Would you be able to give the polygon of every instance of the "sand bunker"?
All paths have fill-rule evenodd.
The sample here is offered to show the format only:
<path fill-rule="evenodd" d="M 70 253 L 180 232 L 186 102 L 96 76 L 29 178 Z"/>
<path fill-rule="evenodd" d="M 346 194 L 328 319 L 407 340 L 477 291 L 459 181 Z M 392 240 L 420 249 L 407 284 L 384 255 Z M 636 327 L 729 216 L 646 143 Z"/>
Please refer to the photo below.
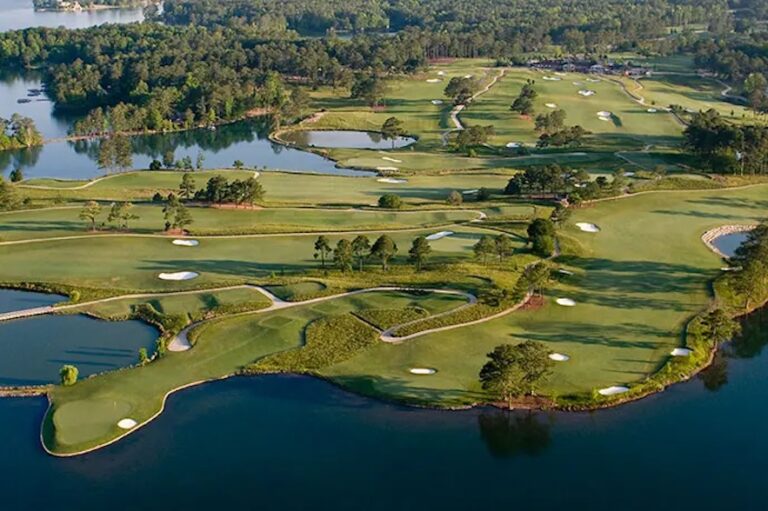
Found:
<path fill-rule="evenodd" d="M 578 91 L 578 94 L 583 95 L 581 96 L 587 97 L 595 95 L 596 93 L 595 91 L 586 89 L 583 89 Z"/>
<path fill-rule="evenodd" d="M 452 231 L 441 231 L 427 236 L 425 240 L 432 241 L 439 240 L 446 237 L 453 235 L 455 233 Z"/>
<path fill-rule="evenodd" d="M 608 111 L 598 111 L 597 114 L 600 117 L 609 117 L 609 119 L 612 115 L 612 112 Z"/>
<path fill-rule="evenodd" d="M 466 190 L 461 192 L 461 193 L 466 195 L 479 193 L 479 189 L 472 189 L 470 190 Z"/>
<path fill-rule="evenodd" d="M 574 300 L 567 298 L 559 298 L 555 300 L 558 305 L 569 307 L 572 307 L 576 305 L 576 303 Z"/>
<path fill-rule="evenodd" d="M 554 72 L 555 75 L 560 76 L 566 76 L 566 73 L 562 72 Z"/>
<path fill-rule="evenodd" d="M 647 111 L 649 113 L 656 113 L 657 111 L 657 109 L 653 108 L 648 108 Z"/>
<path fill-rule="evenodd" d="M 407 183 L 407 180 L 403 179 L 389 178 L 381 178 L 377 179 L 377 181 L 382 183 L 395 184 L 402 184 Z"/>
<path fill-rule="evenodd" d="M 436 99 L 431 101 L 431 103 L 434 105 L 442 105 L 444 103 L 443 100 Z"/>
<path fill-rule="evenodd" d="M 199 241 L 195 240 L 175 239 L 177 240 L 173 240 L 173 245 L 188 247 L 194 247 L 199 245 Z"/>
<path fill-rule="evenodd" d="M 606 396 L 610 396 L 620 394 L 628 391 L 630 388 L 623 386 L 612 386 L 605 388 L 601 389 L 597 392 L 601 395 Z"/>
<path fill-rule="evenodd" d="M 683 348 L 676 348 L 671 351 L 671 356 L 680 357 L 685 357 L 689 356 L 692 352 L 692 350 L 691 349 Z"/>
<path fill-rule="evenodd" d="M 399 169 L 398 167 L 386 166 L 380 166 L 375 168 L 378 170 L 381 171 L 398 171 Z"/>
<path fill-rule="evenodd" d="M 561 78 L 557 77 L 549 76 L 545 76 L 542 78 L 546 81 L 561 81 Z"/>
<path fill-rule="evenodd" d="M 598 79 L 592 78 L 587 78 L 586 81 L 592 83 L 598 83 L 602 80 Z"/>
<path fill-rule="evenodd" d="M 190 280 L 198 277 L 199 275 L 198 273 L 189 271 L 181 271 L 183 272 L 167 273 L 159 273 L 158 278 L 162 280 L 175 281 L 179 281 Z"/>
<path fill-rule="evenodd" d="M 443 71 L 439 71 L 438 70 L 437 75 L 442 76 L 444 76 L 446 73 Z"/>
<path fill-rule="evenodd" d="M 400 160 L 389 157 L 382 157 L 382 160 L 388 161 L 396 163 L 402 163 L 402 161 Z"/>
<path fill-rule="evenodd" d="M 427 79 L 426 82 L 429 83 L 438 83 L 442 80 L 435 78 L 431 78 L 433 79 Z"/>
<path fill-rule="evenodd" d="M 557 108 L 557 104 L 553 103 L 546 103 L 545 106 L 552 109 Z"/>
<path fill-rule="evenodd" d="M 564 362 L 570 360 L 570 357 L 566 355 L 558 353 L 552 353 L 548 356 L 551 360 L 559 362 Z"/>
<path fill-rule="evenodd" d="M 120 420 L 117 424 L 118 427 L 122 429 L 126 430 L 134 428 L 137 424 L 138 423 L 134 420 L 130 418 L 125 418 Z"/>
<path fill-rule="evenodd" d="M 558 269 L 557 272 L 561 274 L 570 276 L 574 275 L 574 273 L 570 271 L 563 269 Z"/>
<path fill-rule="evenodd" d="M 579 222 L 575 224 L 581 231 L 595 233 L 600 231 L 599 227 L 594 224 L 590 223 L 583 222 Z"/>
<path fill-rule="evenodd" d="M 431 375 L 436 374 L 437 370 L 433 368 L 410 368 L 409 371 L 411 374 L 418 375 Z"/>
<path fill-rule="evenodd" d="M 465 77 L 463 78 L 468 79 L 473 77 L 473 75 L 472 74 L 468 74 L 463 76 Z"/>
<path fill-rule="evenodd" d="M 520 143 L 516 142 L 510 142 L 506 144 L 507 149 L 508 148 L 518 148 L 522 145 Z"/>

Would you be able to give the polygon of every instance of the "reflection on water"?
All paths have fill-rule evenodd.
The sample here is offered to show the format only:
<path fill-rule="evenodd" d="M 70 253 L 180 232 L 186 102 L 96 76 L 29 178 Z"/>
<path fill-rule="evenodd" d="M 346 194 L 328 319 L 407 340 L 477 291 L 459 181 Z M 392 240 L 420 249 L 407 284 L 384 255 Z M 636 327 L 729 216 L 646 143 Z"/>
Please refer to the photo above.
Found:
<path fill-rule="evenodd" d="M 407 137 L 396 137 L 392 139 L 385 139 L 380 132 L 336 130 L 297 130 L 288 132 L 280 136 L 286 141 L 303 146 L 327 148 L 377 149 L 392 149 L 405 147 L 415 142 L 415 138 Z"/>
<path fill-rule="evenodd" d="M 501 410 L 484 410 L 478 416 L 478 424 L 481 436 L 490 453 L 496 458 L 511 458 L 519 455 L 536 456 L 545 451 L 550 442 L 550 424 L 546 415 L 542 413 L 528 412 L 512 412 Z"/>

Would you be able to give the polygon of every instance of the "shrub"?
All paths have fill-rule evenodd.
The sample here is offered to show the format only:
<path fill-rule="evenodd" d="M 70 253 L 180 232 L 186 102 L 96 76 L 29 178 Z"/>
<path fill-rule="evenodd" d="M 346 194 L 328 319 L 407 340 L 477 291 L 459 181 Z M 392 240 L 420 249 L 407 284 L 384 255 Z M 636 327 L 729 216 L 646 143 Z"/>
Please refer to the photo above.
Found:
<path fill-rule="evenodd" d="M 402 199 L 398 195 L 394 194 L 385 194 L 380 197 L 378 201 L 379 207 L 389 209 L 400 209 L 402 206 Z"/>

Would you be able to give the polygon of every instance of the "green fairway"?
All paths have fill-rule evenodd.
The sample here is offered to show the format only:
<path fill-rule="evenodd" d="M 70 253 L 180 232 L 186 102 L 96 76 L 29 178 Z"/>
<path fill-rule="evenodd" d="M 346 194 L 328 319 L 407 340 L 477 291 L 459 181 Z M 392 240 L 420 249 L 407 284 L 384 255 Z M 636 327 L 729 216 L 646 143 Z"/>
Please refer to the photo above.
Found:
<path fill-rule="evenodd" d="M 487 93 L 476 100 L 460 116 L 466 123 L 480 125 L 493 124 L 496 134 L 492 141 L 494 145 L 503 147 L 508 143 L 535 144 L 539 134 L 535 131 L 533 118 L 524 117 L 509 110 L 524 83 L 529 79 L 534 80 L 538 96 L 534 103 L 536 115 L 553 111 L 547 104 L 552 104 L 566 112 L 565 125 L 579 125 L 593 133 L 585 142 L 585 147 L 600 150 L 619 150 L 650 145 L 670 146 L 678 144 L 682 130 L 667 113 L 652 114 L 634 101 L 615 83 L 608 78 L 576 73 L 557 75 L 520 68 L 513 68 Z M 610 121 L 602 121 L 597 114 L 603 110 L 612 114 Z M 594 95 L 586 97 L 579 94 L 580 89 L 594 91 Z M 545 76 L 553 80 L 544 80 Z"/>
<path fill-rule="evenodd" d="M 544 309 L 516 313 L 479 325 L 428 335 L 397 345 L 381 345 L 321 373 L 359 392 L 383 396 L 455 405 L 480 399 L 477 375 L 487 352 L 500 343 L 531 339 L 544 342 L 553 351 L 569 355 L 572 360 L 557 365 L 554 376 L 546 386 L 545 392 L 561 394 L 635 382 L 657 370 L 673 348 L 681 344 L 681 333 L 686 320 L 706 306 L 708 282 L 716 276 L 722 263 L 699 239 L 702 232 L 722 224 L 757 221 L 765 215 L 767 186 L 758 186 L 747 189 L 709 192 L 656 193 L 602 203 L 592 208 L 576 211 L 572 221 L 597 223 L 600 233 L 582 233 L 573 227 L 568 230 L 584 248 L 583 255 L 562 258 L 564 266 L 576 274 L 565 278 L 549 292 Z M 408 373 L 407 367 L 435 367 L 439 372 L 432 376 L 415 376 Z M 563 307 L 553 303 L 557 297 L 568 297 L 578 302 L 575 307 Z"/>
<path fill-rule="evenodd" d="M 44 439 L 46 447 L 60 454 L 76 452 L 95 447 L 124 433 L 116 424 L 122 419 L 128 417 L 142 424 L 160 411 L 166 395 L 177 388 L 197 382 L 224 377 L 237 371 L 247 364 L 268 354 L 301 346 L 303 339 L 303 332 L 308 324 L 322 317 L 367 309 L 396 309 L 417 305 L 434 312 L 447 310 L 459 304 L 454 297 L 425 295 L 396 292 L 375 292 L 334 299 L 315 304 L 259 314 L 248 314 L 204 324 L 197 333 L 195 346 L 189 351 L 170 354 L 146 366 L 105 374 L 98 378 L 82 381 L 73 387 L 58 387 L 51 394 L 52 405 L 44 424 Z"/>

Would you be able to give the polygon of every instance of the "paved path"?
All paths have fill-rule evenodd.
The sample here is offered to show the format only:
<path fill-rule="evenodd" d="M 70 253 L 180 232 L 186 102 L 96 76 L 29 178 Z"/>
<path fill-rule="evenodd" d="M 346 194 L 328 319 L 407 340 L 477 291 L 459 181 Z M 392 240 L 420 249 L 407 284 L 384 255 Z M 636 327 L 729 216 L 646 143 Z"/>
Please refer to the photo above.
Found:
<path fill-rule="evenodd" d="M 454 126 L 454 128 L 444 131 L 442 137 L 442 144 L 447 145 L 449 136 L 451 132 L 462 130 L 465 128 L 464 127 L 458 116 L 466 107 L 470 103 L 483 94 L 489 91 L 505 74 L 507 70 L 503 68 L 500 73 L 496 74 L 486 86 L 471 97 L 467 103 L 454 106 L 450 112 L 450 119 Z"/>

